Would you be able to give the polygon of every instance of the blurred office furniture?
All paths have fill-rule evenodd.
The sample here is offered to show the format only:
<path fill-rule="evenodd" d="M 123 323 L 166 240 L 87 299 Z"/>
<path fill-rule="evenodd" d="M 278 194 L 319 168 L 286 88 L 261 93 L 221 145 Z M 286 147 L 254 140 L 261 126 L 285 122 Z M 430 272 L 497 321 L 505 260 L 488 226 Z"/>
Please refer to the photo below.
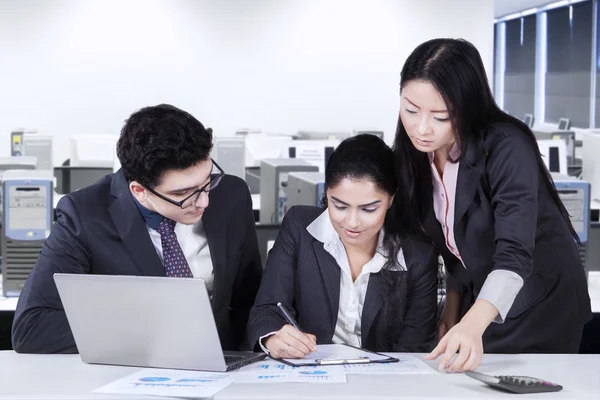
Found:
<path fill-rule="evenodd" d="M 246 172 L 245 167 L 245 151 L 245 138 L 215 138 L 214 141 L 211 156 L 227 174 L 236 176 L 245 179 Z"/>
<path fill-rule="evenodd" d="M 534 124 L 534 118 L 533 114 L 525 114 L 523 120 L 523 121 L 528 127 L 532 128 Z"/>
<path fill-rule="evenodd" d="M 268 253 L 277 237 L 279 231 L 281 226 L 280 224 L 267 224 L 257 223 L 256 228 L 257 238 L 263 269 L 266 264 Z"/>
<path fill-rule="evenodd" d="M 535 130 L 534 134 L 537 140 L 560 140 L 565 141 L 567 161 L 567 174 L 576 176 L 580 175 L 582 163 L 580 159 L 576 157 L 576 135 L 574 131 L 564 130 L 566 131 L 549 130 L 545 131 L 543 130 Z"/>
<path fill-rule="evenodd" d="M 537 140 L 538 146 L 543 159 L 549 171 L 564 175 L 568 175 L 567 149 L 564 140 Z"/>
<path fill-rule="evenodd" d="M 23 137 L 23 148 L 25 156 L 35 157 L 37 160 L 37 168 L 41 170 L 51 171 L 53 167 L 53 159 L 52 154 L 53 150 L 52 141 L 52 136 L 48 135 L 44 135 L 37 133 L 25 131 Z"/>
<path fill-rule="evenodd" d="M 287 145 L 293 141 L 292 137 L 288 136 L 280 136 L 260 134 L 246 135 L 245 142 L 245 167 L 251 167 L 260 166 L 263 159 L 271 159 L 284 158 L 288 157 L 287 149 Z"/>
<path fill-rule="evenodd" d="M 248 185 L 251 194 L 260 194 L 260 166 L 253 167 L 245 167 L 245 180 Z"/>
<path fill-rule="evenodd" d="M 41 170 L 9 170 L 4 173 L 2 184 L 3 201 L 2 206 L 2 242 L 3 266 L 2 271 L 4 296 L 18 296 L 38 257 L 39 252 L 50 232 L 53 219 L 53 177 L 51 171 Z"/>
<path fill-rule="evenodd" d="M 15 156 L 13 157 L 0 157 L 0 180 L 1 182 L 4 171 L 17 169 L 26 170 L 37 169 L 37 160 L 35 157 L 27 156 Z"/>
<path fill-rule="evenodd" d="M 97 167 L 87 166 L 81 167 L 66 165 L 54 167 L 54 176 L 56 179 L 56 194 L 68 194 L 75 191 L 95 183 L 105 176 L 114 172 L 112 167 Z"/>
<path fill-rule="evenodd" d="M 100 134 L 81 134 L 71 136 L 70 145 L 70 167 L 104 167 L 112 169 L 114 165 L 116 143 L 118 139 L 118 135 Z"/>
<path fill-rule="evenodd" d="M 236 130 L 234 135 L 240 137 L 245 137 L 251 135 L 259 135 L 263 133 L 260 129 L 252 128 L 240 128 Z"/>
<path fill-rule="evenodd" d="M 571 127 L 571 123 L 570 119 L 566 118 L 560 118 L 558 124 L 558 130 L 561 131 L 569 130 Z"/>
<path fill-rule="evenodd" d="M 324 172 L 327 163 L 331 155 L 340 142 L 339 140 L 296 140 L 288 144 L 288 154 L 289 158 L 295 158 L 304 160 L 318 167 L 320 172 Z"/>
<path fill-rule="evenodd" d="M 11 132 L 11 156 L 23 156 L 24 152 L 23 145 L 23 137 L 25 129 L 16 129 Z"/>
<path fill-rule="evenodd" d="M 259 221 L 263 224 L 277 224 L 282 222 L 284 214 L 287 210 L 287 196 L 285 190 L 288 180 L 288 176 L 290 172 L 310 171 L 318 171 L 318 167 L 300 159 L 289 159 L 266 159 L 261 162 L 260 171 L 260 193 L 261 199 L 260 216 Z"/>
<path fill-rule="evenodd" d="M 589 235 L 591 214 L 590 209 L 590 200 L 591 186 L 589 182 L 577 179 L 573 177 L 557 174 L 552 174 L 553 180 L 559 196 L 570 216 L 571 222 L 581 241 L 580 252 L 583 264 L 586 265 L 586 253 Z"/>
<path fill-rule="evenodd" d="M 352 131 L 352 136 L 354 136 L 362 134 L 371 134 L 376 136 L 383 140 L 385 139 L 384 136 L 384 132 L 379 130 L 371 129 L 356 129 Z"/>
<path fill-rule="evenodd" d="M 297 140 L 334 140 L 341 141 L 347 138 L 352 136 L 352 132 L 347 132 L 341 131 L 337 132 L 333 131 L 317 131 L 301 130 L 293 135 Z"/>
<path fill-rule="evenodd" d="M 588 132 L 584 132 L 582 140 L 583 144 L 582 149 L 582 179 L 590 183 L 591 187 L 591 201 L 600 201 L 600 131 L 590 131 Z"/>
<path fill-rule="evenodd" d="M 293 172 L 288 174 L 288 183 L 286 188 L 288 209 L 296 205 L 306 205 L 320 207 L 322 206 L 322 200 L 325 189 L 325 176 L 324 172 Z"/>

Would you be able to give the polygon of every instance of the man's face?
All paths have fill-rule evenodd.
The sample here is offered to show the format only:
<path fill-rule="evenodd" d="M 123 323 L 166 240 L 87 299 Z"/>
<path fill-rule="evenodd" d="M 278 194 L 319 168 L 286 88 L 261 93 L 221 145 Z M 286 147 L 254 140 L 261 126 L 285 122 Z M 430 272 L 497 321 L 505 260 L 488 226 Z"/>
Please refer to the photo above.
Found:
<path fill-rule="evenodd" d="M 182 208 L 158 196 L 135 181 L 130 183 L 130 189 L 138 201 L 149 210 L 157 212 L 165 217 L 182 224 L 191 225 L 200 221 L 205 210 L 209 204 L 209 194 L 203 190 L 199 195 L 187 200 L 184 204 L 189 206 Z M 165 171 L 160 178 L 158 185 L 151 190 L 173 201 L 178 202 L 187 198 L 195 192 L 209 183 L 213 169 L 213 163 L 210 158 L 189 168 L 180 170 L 172 169 Z"/>

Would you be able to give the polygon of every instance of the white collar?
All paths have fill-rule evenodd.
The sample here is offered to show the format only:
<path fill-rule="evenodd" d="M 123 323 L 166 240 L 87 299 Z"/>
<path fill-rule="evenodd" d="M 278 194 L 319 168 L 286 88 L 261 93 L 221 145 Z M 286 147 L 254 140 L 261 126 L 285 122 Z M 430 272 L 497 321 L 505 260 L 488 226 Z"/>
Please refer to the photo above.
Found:
<path fill-rule="evenodd" d="M 341 253 L 346 251 L 339 236 L 333 227 L 327 208 L 305 229 L 316 239 L 324 244 L 324 249 L 328 252 L 337 260 Z M 379 266 L 376 270 L 371 272 L 379 272 L 387 260 L 387 250 L 383 247 L 384 230 L 382 228 L 379 234 L 378 242 L 375 255 L 373 259 L 373 264 Z M 402 249 L 400 249 L 398 256 L 399 270 L 406 270 L 406 264 Z"/>

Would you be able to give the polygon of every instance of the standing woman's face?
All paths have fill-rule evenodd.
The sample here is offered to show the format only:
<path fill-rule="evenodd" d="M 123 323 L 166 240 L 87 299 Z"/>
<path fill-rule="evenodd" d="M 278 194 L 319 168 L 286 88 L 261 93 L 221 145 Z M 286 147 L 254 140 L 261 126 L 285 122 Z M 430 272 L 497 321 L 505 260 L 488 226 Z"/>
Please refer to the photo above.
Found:
<path fill-rule="evenodd" d="M 439 149 L 450 149 L 455 141 L 455 133 L 451 123 L 449 111 L 442 97 L 432 84 L 426 81 L 414 80 L 406 83 L 402 89 L 400 107 L 400 119 L 414 147 L 421 152 L 433 152 Z"/>

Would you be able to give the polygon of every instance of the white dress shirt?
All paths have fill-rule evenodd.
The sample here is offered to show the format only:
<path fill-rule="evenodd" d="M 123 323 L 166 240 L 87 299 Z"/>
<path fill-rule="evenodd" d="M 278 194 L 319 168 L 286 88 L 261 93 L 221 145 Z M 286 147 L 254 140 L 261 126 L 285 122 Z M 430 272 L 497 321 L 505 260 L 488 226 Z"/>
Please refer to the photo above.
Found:
<path fill-rule="evenodd" d="M 340 279 L 339 310 L 332 343 L 342 343 L 360 347 L 362 343 L 361 330 L 362 313 L 366 296 L 370 274 L 379 272 L 383 267 L 387 259 L 387 253 L 382 244 L 384 235 L 383 228 L 380 232 L 374 257 L 364 265 L 358 277 L 353 281 L 350 267 L 346 250 L 330 219 L 328 210 L 326 210 L 305 229 L 316 239 L 323 243 L 325 250 L 333 256 L 341 270 Z M 399 266 L 396 270 L 406 270 L 406 262 L 401 249 L 398 255 Z M 260 338 L 259 343 L 264 352 L 269 352 L 263 345 L 263 340 L 276 332 L 270 332 Z"/>
<path fill-rule="evenodd" d="M 207 239 L 202 220 L 193 225 L 188 225 L 177 223 L 174 230 L 181 248 L 187 261 L 194 278 L 200 278 L 204 280 L 209 294 L 212 299 L 212 295 L 214 280 L 214 275 L 212 261 Z M 160 259 L 163 263 L 163 253 L 160 233 L 147 225 L 146 226 L 153 244 Z"/>

